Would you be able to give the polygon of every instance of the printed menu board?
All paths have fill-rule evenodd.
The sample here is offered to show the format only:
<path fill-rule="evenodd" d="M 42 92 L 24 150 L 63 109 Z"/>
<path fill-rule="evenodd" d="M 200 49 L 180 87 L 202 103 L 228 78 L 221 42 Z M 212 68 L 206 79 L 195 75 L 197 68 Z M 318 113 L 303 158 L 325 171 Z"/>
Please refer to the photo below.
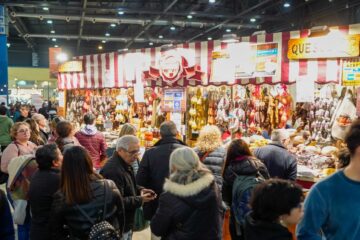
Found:
<path fill-rule="evenodd" d="M 186 96 L 185 89 L 183 88 L 167 88 L 169 89 L 164 89 L 164 96 L 162 105 L 163 111 L 168 112 L 185 112 L 186 110 Z"/>
<path fill-rule="evenodd" d="M 354 60 L 344 61 L 343 60 L 342 77 L 342 82 L 344 86 L 359 86 L 360 84 L 360 59 L 352 59 Z"/>

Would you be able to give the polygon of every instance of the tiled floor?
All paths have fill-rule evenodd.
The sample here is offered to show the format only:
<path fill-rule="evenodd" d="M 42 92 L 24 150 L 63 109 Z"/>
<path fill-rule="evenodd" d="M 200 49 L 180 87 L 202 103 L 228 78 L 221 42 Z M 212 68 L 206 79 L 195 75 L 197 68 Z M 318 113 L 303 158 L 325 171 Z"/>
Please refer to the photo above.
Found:
<path fill-rule="evenodd" d="M 133 235 L 133 236 L 132 240 L 149 240 L 151 239 L 151 235 L 150 228 L 149 226 L 148 228 L 140 232 L 135 232 Z"/>

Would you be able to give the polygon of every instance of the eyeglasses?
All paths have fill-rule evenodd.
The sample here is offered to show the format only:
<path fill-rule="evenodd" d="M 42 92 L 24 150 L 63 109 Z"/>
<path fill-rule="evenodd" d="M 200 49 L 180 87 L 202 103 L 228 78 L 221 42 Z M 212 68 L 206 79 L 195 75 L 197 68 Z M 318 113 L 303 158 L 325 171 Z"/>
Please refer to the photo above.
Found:
<path fill-rule="evenodd" d="M 123 150 L 131 155 L 138 155 L 140 152 L 140 150 L 126 151 L 128 150 L 124 149 Z"/>
<path fill-rule="evenodd" d="M 32 131 L 29 129 L 20 129 L 22 130 L 18 130 L 17 133 L 23 133 L 21 134 L 25 133 L 30 132 Z"/>

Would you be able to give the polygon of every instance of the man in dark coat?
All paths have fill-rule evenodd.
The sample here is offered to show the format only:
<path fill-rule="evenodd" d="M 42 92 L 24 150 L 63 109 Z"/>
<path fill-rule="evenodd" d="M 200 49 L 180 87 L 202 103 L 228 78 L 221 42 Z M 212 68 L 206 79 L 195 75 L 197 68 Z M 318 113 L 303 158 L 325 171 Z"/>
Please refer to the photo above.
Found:
<path fill-rule="evenodd" d="M 60 169 L 62 161 L 62 155 L 56 144 L 48 144 L 38 149 L 36 153 L 36 160 L 39 169 L 32 177 L 29 190 L 29 200 L 32 216 L 30 231 L 30 239 L 44 240 L 51 239 L 51 233 L 48 225 L 49 223 L 52 203 L 54 193 L 60 188 Z"/>
<path fill-rule="evenodd" d="M 165 179 L 169 177 L 169 161 L 171 153 L 177 148 L 182 147 L 187 145 L 181 141 L 175 138 L 178 132 L 175 123 L 171 121 L 161 123 L 160 130 L 161 139 L 153 147 L 145 152 L 141 162 L 139 168 L 137 175 L 137 181 L 140 185 L 150 189 L 153 189 L 158 196 L 163 192 L 163 187 Z M 158 198 L 156 200 L 148 203 L 143 206 L 145 219 L 151 220 L 155 213 L 158 207 Z"/>
<path fill-rule="evenodd" d="M 274 178 L 276 177 L 282 179 L 295 181 L 297 176 L 297 164 L 296 157 L 288 151 L 286 147 L 289 143 L 290 138 L 288 132 L 284 129 L 277 129 L 272 132 L 271 138 L 272 142 L 266 146 L 259 148 L 254 151 L 255 156 L 263 162 L 266 166 L 268 170 L 271 177 Z"/>
<path fill-rule="evenodd" d="M 120 192 L 123 197 L 125 212 L 125 222 L 123 240 L 130 240 L 132 236 L 132 230 L 134 222 L 135 210 L 143 205 L 143 203 L 151 201 L 156 198 L 155 192 L 149 189 L 146 189 L 137 185 L 132 167 L 131 166 L 137 159 L 140 152 L 140 144 L 138 139 L 134 136 L 127 135 L 122 137 L 117 141 L 116 150 L 112 156 L 101 170 L 100 174 L 106 178 L 114 181 Z"/>

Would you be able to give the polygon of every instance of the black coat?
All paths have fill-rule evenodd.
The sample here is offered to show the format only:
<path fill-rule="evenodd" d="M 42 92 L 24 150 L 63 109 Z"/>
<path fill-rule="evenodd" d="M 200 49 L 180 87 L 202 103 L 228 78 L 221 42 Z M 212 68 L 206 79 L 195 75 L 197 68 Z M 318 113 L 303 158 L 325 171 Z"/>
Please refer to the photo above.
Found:
<path fill-rule="evenodd" d="M 274 222 L 271 222 L 257 221 L 252 218 L 251 213 L 249 213 L 246 218 L 245 223 L 245 240 L 291 240 L 293 239 L 292 235 L 287 228 L 286 228 L 278 223 Z"/>
<path fill-rule="evenodd" d="M 296 157 L 287 150 L 286 148 L 279 144 L 272 143 L 266 146 L 259 148 L 254 151 L 255 156 L 263 162 L 266 166 L 268 170 L 271 177 L 273 178 L 277 177 L 282 179 L 295 181 L 297 177 L 297 164 Z"/>
<path fill-rule="evenodd" d="M 175 139 L 177 138 L 164 138 L 160 140 L 150 149 L 145 152 L 141 162 L 139 168 L 137 175 L 137 183 L 142 186 L 146 188 L 154 190 L 159 197 L 163 191 L 163 187 L 165 179 L 169 177 L 169 161 L 171 153 L 177 148 L 181 147 L 186 146 L 182 141 Z M 151 220 L 155 213 L 158 206 L 158 198 L 153 201 L 144 204 L 143 208 L 144 210 L 144 215 L 147 220 Z"/>
<path fill-rule="evenodd" d="M 47 144 L 49 138 L 49 134 L 43 130 L 41 129 L 40 128 L 40 133 L 39 134 L 42 139 L 44 142 L 44 144 Z"/>
<path fill-rule="evenodd" d="M 115 229 L 119 230 L 121 235 L 123 233 L 124 219 L 124 210 L 122 198 L 119 191 L 113 181 L 110 181 L 101 179 L 93 180 L 92 179 L 91 186 L 93 197 L 91 201 L 87 203 L 77 205 L 84 210 L 93 221 L 98 222 L 102 220 L 104 207 L 105 185 L 107 186 L 106 209 L 105 220 L 109 222 Z M 64 195 L 59 190 L 54 196 L 54 202 L 53 200 L 50 222 L 52 238 L 57 240 L 68 239 L 66 236 L 70 234 L 72 240 L 74 238 L 83 240 L 87 239 L 92 225 L 89 221 L 80 211 L 75 205 L 70 205 L 66 204 Z M 68 228 L 68 233 L 64 228 L 65 224 Z"/>
<path fill-rule="evenodd" d="M 133 170 L 131 166 L 126 164 L 124 160 L 119 156 L 117 152 L 114 152 L 113 156 L 112 156 L 101 170 L 100 173 L 104 178 L 114 181 L 121 194 L 123 198 L 125 210 L 125 224 L 124 231 L 127 232 L 133 228 L 135 214 L 135 210 L 142 206 L 142 199 L 140 195 L 140 191 L 142 187 L 136 185 L 136 182 Z"/>
<path fill-rule="evenodd" d="M 29 202 L 32 216 L 30 232 L 30 238 L 38 240 L 46 240 L 51 239 L 51 236 L 49 226 L 49 222 L 54 193 L 55 193 L 59 190 L 60 182 L 60 169 L 51 169 L 49 170 L 38 170 L 33 176 L 31 180 L 29 191 Z"/>
<path fill-rule="evenodd" d="M 170 181 L 166 181 L 164 188 L 165 192 L 161 194 L 157 211 L 151 222 L 151 230 L 155 235 L 160 236 L 162 240 L 174 240 L 178 239 L 195 240 L 219 240 L 222 238 L 221 233 L 221 211 L 222 213 L 221 199 L 218 188 L 214 182 L 214 178 L 212 174 L 207 174 L 197 180 L 187 185 L 180 184 Z"/>
<path fill-rule="evenodd" d="M 265 179 L 269 179 L 270 177 L 267 169 L 265 165 L 259 160 L 253 157 L 245 157 L 241 160 L 235 160 L 231 161 L 229 165 L 225 168 L 223 176 L 224 180 L 222 192 L 222 197 L 225 202 L 230 206 L 232 201 L 232 190 L 233 184 L 236 178 L 236 175 L 241 176 L 247 176 L 256 175 L 258 171 Z"/>

